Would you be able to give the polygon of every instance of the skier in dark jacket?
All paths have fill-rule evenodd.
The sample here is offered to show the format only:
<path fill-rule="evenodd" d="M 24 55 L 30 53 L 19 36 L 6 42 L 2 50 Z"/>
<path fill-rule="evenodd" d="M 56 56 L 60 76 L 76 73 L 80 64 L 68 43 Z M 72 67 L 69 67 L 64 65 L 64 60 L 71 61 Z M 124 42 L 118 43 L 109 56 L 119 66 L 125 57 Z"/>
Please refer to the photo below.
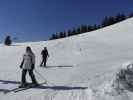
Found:
<path fill-rule="evenodd" d="M 30 46 L 26 47 L 26 51 L 23 57 L 23 59 L 21 63 L 20 67 L 22 70 L 21 84 L 19 87 L 24 87 L 28 85 L 26 82 L 26 73 L 28 72 L 31 78 L 33 86 L 34 85 L 38 85 L 38 84 L 36 80 L 33 72 L 35 65 L 35 56 L 30 47 L 28 47 Z"/>
<path fill-rule="evenodd" d="M 47 58 L 49 57 L 49 53 L 48 52 L 47 47 L 44 47 L 44 48 L 41 53 L 42 57 L 42 61 L 40 65 L 41 66 L 47 67 L 46 66 Z"/>

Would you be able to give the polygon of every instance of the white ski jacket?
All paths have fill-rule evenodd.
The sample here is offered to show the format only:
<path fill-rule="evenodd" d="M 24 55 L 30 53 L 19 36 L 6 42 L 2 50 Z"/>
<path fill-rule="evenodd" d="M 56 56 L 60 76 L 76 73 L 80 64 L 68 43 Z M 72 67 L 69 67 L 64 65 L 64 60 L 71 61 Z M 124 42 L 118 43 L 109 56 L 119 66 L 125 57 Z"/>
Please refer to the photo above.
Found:
<path fill-rule="evenodd" d="M 30 70 L 33 63 L 35 66 L 35 57 L 34 53 L 28 53 L 26 52 L 23 57 L 24 62 L 23 63 L 23 69 L 27 69 Z"/>

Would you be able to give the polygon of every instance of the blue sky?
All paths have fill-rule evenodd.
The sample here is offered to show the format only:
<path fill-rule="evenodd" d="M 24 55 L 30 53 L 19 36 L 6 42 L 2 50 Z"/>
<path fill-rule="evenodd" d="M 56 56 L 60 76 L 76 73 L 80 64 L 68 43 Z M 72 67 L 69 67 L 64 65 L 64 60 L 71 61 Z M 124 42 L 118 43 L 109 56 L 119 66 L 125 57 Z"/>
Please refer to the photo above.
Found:
<path fill-rule="evenodd" d="M 62 31 L 70 29 L 74 27 L 76 27 L 82 24 L 99 24 L 105 16 L 115 15 L 118 13 L 123 13 L 128 14 L 132 12 L 133 12 L 133 0 L 0 0 L 0 40 L 2 41 L 6 35 L 10 35 L 14 37 L 16 37 L 15 36 L 19 38 L 19 41 L 36 41 L 48 39 L 53 33 Z"/>

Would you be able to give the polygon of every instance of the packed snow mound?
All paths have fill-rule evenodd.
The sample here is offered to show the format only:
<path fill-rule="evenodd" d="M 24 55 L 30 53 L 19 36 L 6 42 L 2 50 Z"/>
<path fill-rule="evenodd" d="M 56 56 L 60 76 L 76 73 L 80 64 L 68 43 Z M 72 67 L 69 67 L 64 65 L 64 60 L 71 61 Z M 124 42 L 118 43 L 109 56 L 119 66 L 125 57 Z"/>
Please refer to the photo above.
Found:
<path fill-rule="evenodd" d="M 133 90 L 133 63 L 126 63 L 128 64 L 124 64 L 124 68 L 123 66 L 116 75 L 116 77 L 114 81 L 113 86 L 117 91 L 122 90 Z"/>
<path fill-rule="evenodd" d="M 124 91 L 123 92 L 120 86 L 120 94 L 117 90 L 117 85 L 112 85 L 118 83 L 116 79 L 120 80 L 120 84 L 123 88 L 122 78 L 121 80 L 122 75 L 125 77 L 123 82 L 127 82 L 125 84 L 132 83 L 131 74 L 126 74 L 131 72 L 132 67 L 132 63 L 124 64 L 122 67 L 123 62 L 132 61 L 133 59 L 132 52 L 133 54 L 133 18 L 129 19 L 114 25 L 95 31 L 67 38 L 49 41 L 34 42 L 28 43 L 13 43 L 13 45 L 9 46 L 0 45 L 0 94 L 1 100 L 8 100 L 10 97 L 10 100 L 132 100 L 133 96 L 133 92 L 124 87 Z M 34 88 L 23 91 L 16 93 L 12 92 L 7 94 L 4 94 L 5 91 L 9 91 L 15 88 L 20 84 L 21 78 L 21 69 L 18 69 L 22 59 L 22 56 L 25 51 L 26 46 L 30 46 L 35 54 L 36 58 L 36 71 L 34 71 L 36 77 L 38 82 L 42 83 L 46 80 L 49 84 L 45 84 L 38 88 Z M 40 53 L 45 45 L 48 49 L 50 57 L 48 59 L 47 68 L 43 68 L 39 67 L 41 59 L 41 55 Z M 27 82 L 31 82 L 29 77 L 27 74 Z M 127 68 L 128 64 L 130 66 Z M 124 70 L 124 75 L 123 73 Z"/>

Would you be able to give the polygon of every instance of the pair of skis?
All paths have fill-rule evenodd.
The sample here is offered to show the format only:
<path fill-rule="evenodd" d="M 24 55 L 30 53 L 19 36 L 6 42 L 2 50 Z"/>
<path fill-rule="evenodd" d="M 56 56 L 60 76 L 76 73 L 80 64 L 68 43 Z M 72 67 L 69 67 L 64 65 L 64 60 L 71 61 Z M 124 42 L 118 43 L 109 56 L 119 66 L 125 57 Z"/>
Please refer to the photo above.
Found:
<path fill-rule="evenodd" d="M 5 91 L 4 94 L 7 94 L 12 92 L 15 93 L 26 90 L 33 88 L 34 88 L 38 87 L 44 84 L 47 84 L 47 82 L 43 82 L 37 85 L 38 86 L 31 84 L 30 84 L 25 87 L 18 87 L 8 91 Z"/>
<path fill-rule="evenodd" d="M 32 85 L 29 84 L 28 86 L 24 87 L 18 87 L 11 90 L 5 91 L 4 94 L 7 94 L 12 92 L 17 93 L 17 92 L 26 90 L 31 88 L 35 88 L 40 86 L 44 84 L 48 85 L 48 83 L 51 84 L 53 84 L 48 82 L 47 81 L 35 68 L 35 72 L 44 80 L 46 80 L 44 82 L 40 83 L 36 86 L 37 85 L 34 85 L 30 84 Z"/>

